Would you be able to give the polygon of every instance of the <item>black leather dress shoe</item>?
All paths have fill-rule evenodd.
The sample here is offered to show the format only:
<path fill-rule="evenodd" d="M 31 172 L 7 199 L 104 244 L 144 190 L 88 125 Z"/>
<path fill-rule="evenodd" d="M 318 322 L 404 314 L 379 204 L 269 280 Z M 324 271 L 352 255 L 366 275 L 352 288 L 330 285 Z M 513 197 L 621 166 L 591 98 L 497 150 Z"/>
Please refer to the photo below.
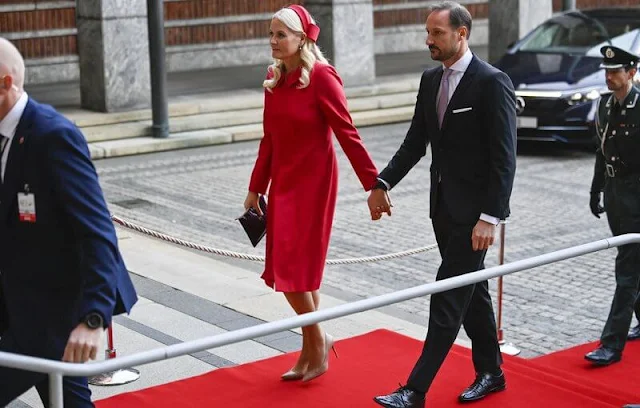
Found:
<path fill-rule="evenodd" d="M 374 401 L 381 406 L 388 408 L 424 408 L 425 404 L 425 394 L 414 391 L 402 386 L 391 394 L 374 397 Z"/>
<path fill-rule="evenodd" d="M 460 394 L 459 399 L 460 402 L 469 402 L 481 399 L 494 392 L 502 391 L 506 389 L 506 382 L 503 374 L 495 375 L 488 373 L 477 374 L 475 381 L 466 389 Z"/>
<path fill-rule="evenodd" d="M 640 339 L 640 324 L 639 324 L 632 328 L 629 330 L 627 338 L 629 340 L 635 340 Z"/>
<path fill-rule="evenodd" d="M 595 350 L 585 355 L 585 359 L 591 362 L 596 365 L 602 366 L 606 366 L 612 364 L 621 360 L 621 352 L 602 346 L 600 346 Z"/>

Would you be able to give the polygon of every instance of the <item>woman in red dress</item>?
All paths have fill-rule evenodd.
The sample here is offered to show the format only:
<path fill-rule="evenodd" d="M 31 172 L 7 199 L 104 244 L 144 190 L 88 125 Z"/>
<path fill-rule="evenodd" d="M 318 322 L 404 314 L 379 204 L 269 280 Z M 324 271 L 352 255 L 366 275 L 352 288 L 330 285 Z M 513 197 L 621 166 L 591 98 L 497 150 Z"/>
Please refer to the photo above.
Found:
<path fill-rule="evenodd" d="M 269 187 L 267 215 L 266 262 L 262 277 L 267 285 L 284 294 L 291 307 L 299 314 L 317 311 L 319 304 L 319 290 L 326 260 L 335 208 L 338 186 L 338 167 L 332 136 L 332 130 L 366 191 L 373 187 L 378 173 L 351 120 L 341 80 L 336 71 L 327 61 L 316 44 L 319 29 L 307 11 L 301 6 L 293 5 L 276 12 L 270 24 L 270 41 L 274 63 L 270 66 L 264 83 L 265 97 L 263 125 L 264 133 L 251 177 L 248 194 L 244 204 L 245 210 L 252 207 L 260 212 L 258 199 Z M 293 368 L 281 377 L 285 380 L 311 380 L 327 371 L 329 350 L 334 346 L 332 337 L 323 332 L 318 324 L 302 327 L 303 345 L 299 359 Z"/>

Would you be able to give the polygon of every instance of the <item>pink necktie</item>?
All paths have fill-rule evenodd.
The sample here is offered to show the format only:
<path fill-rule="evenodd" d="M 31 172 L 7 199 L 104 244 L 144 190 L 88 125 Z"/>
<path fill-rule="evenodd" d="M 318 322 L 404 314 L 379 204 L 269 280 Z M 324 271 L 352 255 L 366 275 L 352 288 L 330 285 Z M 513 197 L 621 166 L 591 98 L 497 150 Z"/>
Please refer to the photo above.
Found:
<path fill-rule="evenodd" d="M 7 147 L 9 139 L 1 134 L 0 135 L 0 177 L 0 184 L 4 183 L 3 182 L 4 177 L 2 174 L 2 170 L 4 158 L 4 152 Z"/>
<path fill-rule="evenodd" d="M 443 120 L 447 107 L 448 103 L 449 85 L 449 77 L 452 72 L 452 69 L 444 69 L 443 75 L 441 80 L 441 84 L 439 97 L 437 106 L 437 110 L 439 122 L 439 126 L 441 129 Z"/>

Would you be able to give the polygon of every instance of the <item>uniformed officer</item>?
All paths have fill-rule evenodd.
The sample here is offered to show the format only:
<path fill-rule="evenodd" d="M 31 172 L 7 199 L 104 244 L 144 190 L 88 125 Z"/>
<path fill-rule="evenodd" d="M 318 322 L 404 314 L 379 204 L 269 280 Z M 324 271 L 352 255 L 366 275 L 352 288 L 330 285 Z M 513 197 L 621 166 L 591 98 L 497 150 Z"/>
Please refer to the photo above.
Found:
<path fill-rule="evenodd" d="M 603 96 L 598 103 L 595 126 L 599 145 L 596 157 L 594 176 L 592 181 L 590 206 L 593 214 L 599 218 L 599 214 L 606 211 L 610 228 L 614 236 L 623 234 L 640 232 L 640 92 L 633 84 L 633 78 L 637 71 L 638 56 L 614 46 L 605 46 L 600 49 L 604 57 L 600 67 L 605 69 L 607 87 L 613 94 Z M 601 336 L 601 345 L 595 350 L 585 355 L 586 359 L 597 365 L 607 365 L 620 361 L 625 344 L 634 309 L 637 316 L 640 303 L 636 301 L 640 280 L 640 244 L 630 244 L 619 247 L 615 265 L 616 288 L 609 315 Z M 604 190 L 604 209 L 600 204 L 600 197 Z"/>

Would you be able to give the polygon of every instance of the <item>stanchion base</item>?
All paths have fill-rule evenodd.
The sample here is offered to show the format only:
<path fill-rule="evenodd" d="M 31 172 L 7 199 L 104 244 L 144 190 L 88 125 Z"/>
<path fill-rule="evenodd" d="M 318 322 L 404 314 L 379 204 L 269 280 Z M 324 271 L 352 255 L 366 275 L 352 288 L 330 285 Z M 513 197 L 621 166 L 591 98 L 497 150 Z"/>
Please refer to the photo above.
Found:
<path fill-rule="evenodd" d="M 520 354 L 521 350 L 517 348 L 511 343 L 502 343 L 499 345 L 501 353 L 506 354 L 512 356 L 516 356 Z"/>
<path fill-rule="evenodd" d="M 137 380 L 141 376 L 138 370 L 130 368 L 131 369 L 123 369 L 94 376 L 88 379 L 89 384 L 99 386 L 114 386 L 121 385 L 133 382 Z"/>

